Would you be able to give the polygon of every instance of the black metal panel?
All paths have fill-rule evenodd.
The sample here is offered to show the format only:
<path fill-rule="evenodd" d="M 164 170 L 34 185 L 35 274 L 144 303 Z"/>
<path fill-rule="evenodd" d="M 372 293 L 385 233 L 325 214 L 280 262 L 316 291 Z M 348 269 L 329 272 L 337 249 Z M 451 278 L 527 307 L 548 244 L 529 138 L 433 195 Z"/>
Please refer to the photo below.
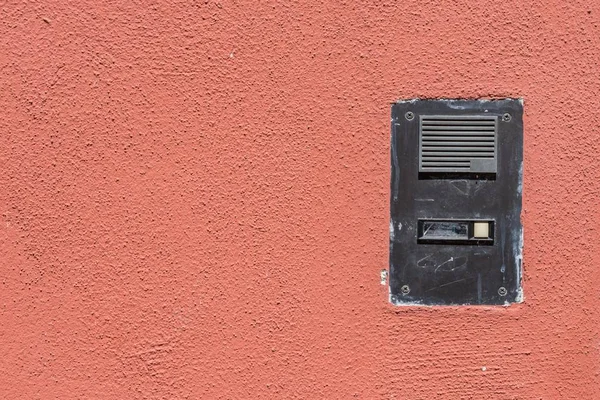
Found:
<path fill-rule="evenodd" d="M 390 289 L 391 301 L 396 304 L 450 305 L 455 304 L 503 304 L 522 301 L 521 278 L 522 240 L 521 209 L 523 132 L 521 100 L 515 99 L 497 100 L 419 100 L 401 101 L 392 105 L 392 149 L 390 251 Z M 451 116 L 454 124 L 471 120 L 477 117 L 496 117 L 495 150 L 496 168 L 484 173 L 472 172 L 485 170 L 479 164 L 478 153 L 471 144 L 465 147 L 441 148 L 445 155 L 436 159 L 451 165 L 462 165 L 466 159 L 473 164 L 471 168 L 425 172 L 420 163 L 421 117 L 432 116 Z M 474 237 L 474 223 L 484 221 L 489 223 L 489 237 Z M 464 157 L 461 152 L 469 152 L 469 157 Z M 452 157 L 461 159 L 454 164 Z M 465 132 L 475 128 L 467 126 Z"/>

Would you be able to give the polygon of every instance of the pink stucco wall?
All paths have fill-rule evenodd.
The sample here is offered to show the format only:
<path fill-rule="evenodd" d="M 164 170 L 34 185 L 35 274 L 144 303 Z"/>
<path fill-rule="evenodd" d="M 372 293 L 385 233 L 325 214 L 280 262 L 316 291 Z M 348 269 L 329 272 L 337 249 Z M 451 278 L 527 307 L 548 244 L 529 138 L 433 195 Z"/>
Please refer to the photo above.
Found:
<path fill-rule="evenodd" d="M 600 231 L 600 116 L 600 3 L 596 1 L 266 1 L 48 1 L 38 2 L 7 1 L 0 8 L 0 399 L 600 399 Z M 390 102 L 403 97 L 505 97 L 525 98 L 524 199 L 524 304 L 507 307 L 395 308 L 388 303 L 388 288 L 380 283 L 380 271 L 388 268 Z"/>

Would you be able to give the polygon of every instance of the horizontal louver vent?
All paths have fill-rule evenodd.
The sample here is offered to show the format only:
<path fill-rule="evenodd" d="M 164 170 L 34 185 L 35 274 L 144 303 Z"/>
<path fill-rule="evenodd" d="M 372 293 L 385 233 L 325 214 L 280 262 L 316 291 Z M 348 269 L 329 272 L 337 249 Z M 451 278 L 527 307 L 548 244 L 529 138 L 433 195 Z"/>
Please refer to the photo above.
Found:
<path fill-rule="evenodd" d="M 496 173 L 496 144 L 497 118 L 493 116 L 466 116 L 422 116 L 420 120 L 420 172 L 459 172 Z"/>

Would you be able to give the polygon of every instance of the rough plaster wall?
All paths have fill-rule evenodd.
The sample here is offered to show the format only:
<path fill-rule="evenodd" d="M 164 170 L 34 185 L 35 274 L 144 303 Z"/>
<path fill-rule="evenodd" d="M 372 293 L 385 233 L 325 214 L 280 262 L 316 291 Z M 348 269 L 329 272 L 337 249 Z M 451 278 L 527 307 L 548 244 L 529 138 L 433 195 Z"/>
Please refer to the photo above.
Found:
<path fill-rule="evenodd" d="M 591 399 L 600 397 L 599 230 L 600 160 L 598 98 L 600 91 L 600 3 L 596 1 L 410 1 L 360 2 L 154 1 L 4 2 L 0 7 L 0 273 L 0 397 L 8 399 L 134 398 L 247 399 L 275 398 L 338 399 Z M 413 97 L 524 97 L 525 105 L 524 225 L 525 229 L 525 303 L 507 308 L 394 308 L 387 303 L 387 287 L 380 284 L 380 272 L 388 263 L 390 101 Z"/>

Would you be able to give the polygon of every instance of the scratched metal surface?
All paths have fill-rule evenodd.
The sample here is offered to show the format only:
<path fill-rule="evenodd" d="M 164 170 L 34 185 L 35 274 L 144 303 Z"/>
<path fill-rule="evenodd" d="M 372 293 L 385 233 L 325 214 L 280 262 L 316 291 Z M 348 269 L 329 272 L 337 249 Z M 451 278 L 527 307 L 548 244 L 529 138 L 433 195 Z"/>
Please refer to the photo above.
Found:
<path fill-rule="evenodd" d="M 522 103 L 519 99 L 497 100 L 426 100 L 402 101 L 392 105 L 392 152 L 390 248 L 390 300 L 395 304 L 422 304 L 439 305 L 466 304 L 502 304 L 522 301 L 521 278 L 522 240 L 521 214 L 523 143 Z M 498 157 L 498 172 L 494 177 L 469 174 L 454 174 L 426 179 L 418 172 L 419 134 L 418 123 L 419 115 L 498 115 L 497 149 Z M 450 243 L 417 243 L 418 219 L 466 220 L 494 220 L 495 232 L 493 245 L 474 245 Z M 509 121 L 501 119 L 507 112 L 511 117 Z M 413 113 L 414 117 L 406 118 L 406 113 Z"/>

